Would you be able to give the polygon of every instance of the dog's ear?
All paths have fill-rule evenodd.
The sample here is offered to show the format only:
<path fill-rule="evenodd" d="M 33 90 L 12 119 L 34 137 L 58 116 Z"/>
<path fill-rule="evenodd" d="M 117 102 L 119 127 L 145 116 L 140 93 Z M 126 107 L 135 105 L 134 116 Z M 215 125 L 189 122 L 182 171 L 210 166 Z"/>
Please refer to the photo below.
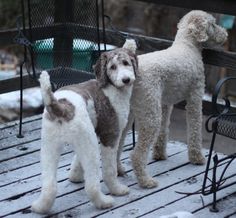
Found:
<path fill-rule="evenodd" d="M 134 72 L 136 76 L 139 75 L 138 66 L 138 62 L 137 55 L 131 51 L 129 50 L 127 50 L 127 52 L 130 58 L 134 71 Z"/>
<path fill-rule="evenodd" d="M 205 42 L 209 39 L 207 31 L 208 29 L 208 22 L 205 18 L 198 16 L 192 18 L 188 25 L 188 30 L 190 35 L 191 35 L 199 42 Z"/>
<path fill-rule="evenodd" d="M 106 52 L 102 53 L 96 63 L 93 67 L 95 74 L 96 78 L 99 82 L 100 87 L 104 87 L 107 86 L 108 83 L 107 68 L 108 57 Z"/>

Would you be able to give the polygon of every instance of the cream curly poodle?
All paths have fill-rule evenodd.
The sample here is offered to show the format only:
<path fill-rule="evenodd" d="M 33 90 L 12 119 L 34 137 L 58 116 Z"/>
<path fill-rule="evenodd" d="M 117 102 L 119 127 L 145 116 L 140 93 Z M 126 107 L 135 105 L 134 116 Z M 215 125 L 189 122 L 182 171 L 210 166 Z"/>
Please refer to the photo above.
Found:
<path fill-rule="evenodd" d="M 202 145 L 202 99 L 204 92 L 205 83 L 204 66 L 202 59 L 202 53 L 203 45 L 213 46 L 220 45 L 226 41 L 227 37 L 227 32 L 221 27 L 217 25 L 214 17 L 204 11 L 194 10 L 185 15 L 180 21 L 178 25 L 178 31 L 172 46 L 165 50 L 148 53 L 138 56 L 139 68 L 139 73 L 136 79 L 131 103 L 132 111 L 130 119 L 131 124 L 133 115 L 139 132 L 138 138 L 138 142 L 131 156 L 133 166 L 139 185 L 145 188 L 151 188 L 157 186 L 157 182 L 147 173 L 146 168 L 148 152 L 151 145 L 153 145 L 153 158 L 157 160 L 163 160 L 167 158 L 166 147 L 168 136 L 171 112 L 174 104 L 184 100 L 187 102 L 186 109 L 187 113 L 188 151 L 189 161 L 193 164 L 205 164 L 205 159 L 201 151 Z M 118 170 L 119 174 L 123 174 L 123 169 L 118 157 Z M 127 135 L 124 132 L 123 136 Z"/>

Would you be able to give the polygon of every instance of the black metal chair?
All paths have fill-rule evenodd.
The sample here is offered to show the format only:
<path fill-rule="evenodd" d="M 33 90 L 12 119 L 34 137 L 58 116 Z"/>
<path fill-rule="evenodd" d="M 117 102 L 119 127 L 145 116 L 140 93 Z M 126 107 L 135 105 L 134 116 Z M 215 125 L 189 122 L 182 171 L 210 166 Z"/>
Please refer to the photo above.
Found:
<path fill-rule="evenodd" d="M 22 10 L 22 26 L 18 23 L 19 34 L 14 38 L 15 42 L 24 46 L 24 58 L 20 66 L 21 88 L 20 124 L 18 137 L 23 137 L 22 132 L 23 89 L 23 66 L 29 66 L 25 68 L 33 79 L 37 79 L 42 70 L 47 70 L 50 75 L 52 85 L 54 90 L 66 85 L 82 82 L 95 77 L 91 72 L 92 67 L 102 50 L 106 50 L 104 16 L 104 7 L 103 0 L 21 0 Z M 101 48 L 101 41 L 103 43 Z"/>
<path fill-rule="evenodd" d="M 231 106 L 229 100 L 226 96 L 222 99 L 226 102 L 224 106 L 220 106 L 216 103 L 219 96 L 222 86 L 228 82 L 236 79 L 236 77 L 227 77 L 222 79 L 217 83 L 212 99 L 213 113 L 206 122 L 206 130 L 212 134 L 212 139 L 204 177 L 202 189 L 202 194 L 205 195 L 213 194 L 213 199 L 211 211 L 214 212 L 219 212 L 216 206 L 217 200 L 217 192 L 234 184 L 236 184 L 236 178 L 234 183 L 234 181 L 226 182 L 228 178 L 231 178 L 236 175 L 227 175 L 227 170 L 232 162 L 236 157 L 236 153 L 220 158 L 216 153 L 213 158 L 212 176 L 209 179 L 209 173 L 215 141 L 216 135 L 220 135 L 234 139 L 236 139 L 236 113 Z M 219 166 L 223 167 L 223 171 L 222 169 L 220 173 L 218 169 Z"/>

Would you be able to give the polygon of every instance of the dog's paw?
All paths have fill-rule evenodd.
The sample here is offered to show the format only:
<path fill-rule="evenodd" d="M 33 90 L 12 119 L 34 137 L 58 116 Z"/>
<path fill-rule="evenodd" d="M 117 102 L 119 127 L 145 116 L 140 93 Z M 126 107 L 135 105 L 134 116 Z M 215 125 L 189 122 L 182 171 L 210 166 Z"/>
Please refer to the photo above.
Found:
<path fill-rule="evenodd" d="M 190 151 L 189 154 L 189 159 L 190 163 L 194 164 L 195 165 L 204 165 L 205 163 L 205 158 L 201 152 L 202 151 L 195 150 L 194 151 Z"/>
<path fill-rule="evenodd" d="M 68 178 L 70 182 L 75 183 L 79 183 L 84 181 L 84 180 L 83 176 L 77 175 L 73 173 L 69 173 L 69 174 Z"/>
<path fill-rule="evenodd" d="M 166 137 L 164 135 L 160 135 L 157 142 L 153 147 L 152 157 L 153 159 L 158 161 L 159 160 L 166 160 L 168 157 L 166 151 L 166 144 L 164 143 L 164 139 L 162 139 Z"/>
<path fill-rule="evenodd" d="M 111 189 L 110 190 L 111 194 L 113 195 L 120 196 L 127 195 L 129 192 L 129 188 L 125 185 L 121 184 L 117 184 Z"/>
<path fill-rule="evenodd" d="M 163 152 L 159 152 L 155 151 L 154 153 L 153 151 L 152 157 L 153 159 L 158 161 L 159 160 L 166 160 L 168 157 L 166 153 L 165 152 L 161 153 Z"/>
<path fill-rule="evenodd" d="M 121 165 L 123 164 L 118 164 L 117 168 L 118 176 L 123 177 L 127 175 L 125 171 L 125 168 Z"/>
<path fill-rule="evenodd" d="M 49 202 L 45 201 L 40 200 L 42 199 L 37 199 L 39 200 L 34 201 L 31 206 L 31 210 L 36 213 L 42 214 L 46 214 L 50 211 L 51 207 L 51 204 L 46 204 Z"/>
<path fill-rule="evenodd" d="M 158 182 L 154 179 L 152 177 L 148 177 L 148 178 L 143 179 L 138 182 L 141 187 L 144 188 L 148 188 L 148 189 L 157 187 L 158 186 Z"/>
<path fill-rule="evenodd" d="M 102 195 L 100 199 L 98 201 L 94 202 L 94 203 L 96 207 L 96 208 L 100 209 L 104 209 L 112 207 L 114 203 L 114 199 L 110 196 L 106 195 Z"/>
<path fill-rule="evenodd" d="M 198 156 L 196 159 L 196 157 L 192 158 L 193 157 L 189 158 L 190 163 L 194 164 L 195 165 L 204 165 L 206 161 L 205 159 L 206 158 L 202 156 Z"/>

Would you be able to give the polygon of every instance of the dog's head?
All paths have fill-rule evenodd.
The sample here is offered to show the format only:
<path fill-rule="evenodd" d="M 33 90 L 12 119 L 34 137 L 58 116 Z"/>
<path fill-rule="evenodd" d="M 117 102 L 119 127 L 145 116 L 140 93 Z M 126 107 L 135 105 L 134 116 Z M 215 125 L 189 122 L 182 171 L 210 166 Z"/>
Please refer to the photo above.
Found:
<path fill-rule="evenodd" d="M 105 87 L 111 84 L 118 88 L 126 87 L 132 85 L 136 77 L 136 75 L 138 71 L 138 64 L 136 55 L 131 51 L 127 49 L 123 48 L 119 48 L 112 51 L 104 52 L 100 57 L 96 63 L 94 67 L 94 69 L 96 76 L 97 80 L 99 81 L 100 87 L 104 88 Z"/>
<path fill-rule="evenodd" d="M 216 22 L 215 18 L 211 15 L 203 11 L 197 10 L 193 10 L 184 16 L 180 21 L 178 25 L 178 29 L 181 31 L 182 30 L 186 30 L 188 35 L 193 38 L 198 42 L 203 43 L 207 46 L 215 46 L 223 44 L 227 39 L 228 34 L 226 30 L 220 26 L 216 24 Z"/>

